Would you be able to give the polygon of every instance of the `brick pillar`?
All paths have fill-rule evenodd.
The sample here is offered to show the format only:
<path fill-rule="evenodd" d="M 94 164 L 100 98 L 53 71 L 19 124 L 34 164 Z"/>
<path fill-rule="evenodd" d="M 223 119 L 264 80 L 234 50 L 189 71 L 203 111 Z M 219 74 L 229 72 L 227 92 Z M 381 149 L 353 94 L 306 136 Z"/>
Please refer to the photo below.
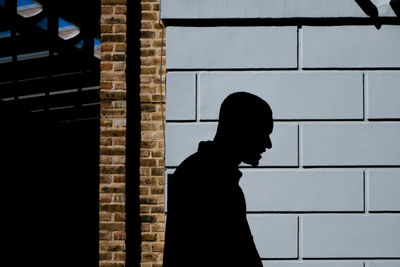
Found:
<path fill-rule="evenodd" d="M 125 194 L 126 126 L 126 13 L 126 0 L 101 0 L 101 6 L 101 84 L 100 95 L 101 107 L 100 140 L 100 220 L 99 247 L 100 259 L 99 266 L 125 266 L 125 241 L 126 235 L 125 228 Z"/>
<path fill-rule="evenodd" d="M 125 223 L 126 135 L 126 0 L 102 0 L 101 31 L 102 52 L 101 57 L 101 89 L 100 178 L 100 266 L 125 266 L 125 251 L 126 227 Z M 163 30 L 159 23 L 159 1 L 142 1 L 141 54 L 140 95 L 141 109 L 141 137 L 140 160 L 140 214 L 142 225 L 142 259 L 141 266 L 161 266 L 163 246 L 165 221 L 164 212 L 164 155 L 163 120 L 162 111 L 165 107 L 165 91 L 163 84 L 165 73 L 165 56 L 161 55 L 163 42 Z M 161 99 L 160 90 L 164 91 Z"/>
<path fill-rule="evenodd" d="M 166 37 L 159 23 L 159 10 L 160 4 L 159 0 L 142 0 L 141 47 L 141 67 L 140 84 L 141 118 L 140 185 L 140 214 L 142 222 L 142 261 L 141 266 L 146 267 L 154 267 L 162 265 L 162 258 L 164 235 L 165 222 L 164 207 L 164 152 L 163 123 L 162 109 L 165 109 L 165 90 L 164 86 L 165 66 L 165 49 L 161 47 L 166 42 L 161 38 Z M 163 90 L 162 99 L 159 90 Z M 162 66 L 160 69 L 160 62 Z"/>

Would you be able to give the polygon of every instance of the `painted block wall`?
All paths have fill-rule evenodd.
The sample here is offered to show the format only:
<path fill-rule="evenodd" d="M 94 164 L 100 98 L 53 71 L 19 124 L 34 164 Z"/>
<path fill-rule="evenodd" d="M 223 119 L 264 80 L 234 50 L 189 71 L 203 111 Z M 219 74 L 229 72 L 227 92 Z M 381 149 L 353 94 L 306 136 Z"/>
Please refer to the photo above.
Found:
<path fill-rule="evenodd" d="M 273 148 L 265 153 L 256 169 L 241 164 L 242 177 L 240 183 L 245 194 L 249 221 L 257 247 L 266 267 L 400 267 L 400 26 L 385 24 L 379 29 L 373 25 L 357 25 L 357 19 L 367 17 L 353 0 L 313 0 L 219 1 L 195 0 L 190 2 L 179 0 L 164 0 L 162 4 L 162 18 L 167 22 L 166 45 L 167 86 L 166 91 L 166 174 L 172 173 L 182 160 L 196 151 L 199 140 L 212 140 L 217 126 L 219 107 L 226 95 L 238 91 L 248 91 L 265 99 L 272 107 L 276 126 L 271 136 Z M 377 5 L 380 16 L 394 16 L 393 10 L 382 1 L 374 1 Z M 314 18 L 314 24 L 298 25 L 302 18 Z M 213 25 L 213 21 L 203 19 L 218 19 L 218 25 Z M 353 20 L 339 20 L 350 16 Z M 296 23 L 289 19 L 300 18 Z"/>

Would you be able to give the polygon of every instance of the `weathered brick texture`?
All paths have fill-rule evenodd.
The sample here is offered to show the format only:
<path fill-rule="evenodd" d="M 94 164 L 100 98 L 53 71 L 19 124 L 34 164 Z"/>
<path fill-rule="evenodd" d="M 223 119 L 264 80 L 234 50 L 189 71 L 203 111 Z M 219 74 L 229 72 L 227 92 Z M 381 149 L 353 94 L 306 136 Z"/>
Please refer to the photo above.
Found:
<path fill-rule="evenodd" d="M 125 266 L 125 239 L 126 235 L 125 212 L 126 112 L 126 69 L 127 11 L 126 0 L 102 0 L 101 31 L 102 50 L 101 59 L 101 135 L 100 158 L 100 231 L 99 235 L 100 243 L 100 266 Z M 160 266 L 162 261 L 164 230 L 164 164 L 163 117 L 165 97 L 161 97 L 162 84 L 164 80 L 165 69 L 159 67 L 165 65 L 165 58 L 162 54 L 163 36 L 163 28 L 159 23 L 159 1 L 142 1 L 141 54 L 140 94 L 142 115 L 141 129 L 140 170 L 140 193 L 142 229 L 142 266 Z"/>
<path fill-rule="evenodd" d="M 101 118 L 100 175 L 100 231 L 99 235 L 100 243 L 100 266 L 125 266 L 125 241 L 126 233 L 125 216 L 126 124 L 126 83 L 127 11 L 126 0 L 102 0 L 101 29 Z M 165 88 L 159 84 L 163 82 L 164 69 L 160 70 L 160 65 L 165 66 L 165 58 L 161 53 L 163 31 L 159 23 L 159 1 L 142 1 L 141 50 L 141 62 L 140 91 L 142 118 L 141 126 L 142 130 L 140 158 L 140 191 L 142 230 L 142 266 L 160 266 L 162 261 L 164 222 L 164 150 L 162 114 L 164 106 L 159 102 L 166 100 L 159 93 Z"/>
<path fill-rule="evenodd" d="M 144 0 L 142 4 L 141 43 L 141 64 L 140 87 L 141 115 L 141 134 L 140 157 L 140 215 L 142 223 L 142 251 L 141 264 L 143 267 L 158 266 L 162 266 L 162 257 L 165 225 L 164 208 L 164 145 L 163 120 L 165 112 L 165 88 L 164 84 L 165 68 L 165 50 L 164 48 L 165 40 L 161 39 L 166 36 L 159 21 L 159 9 L 160 5 L 158 0 Z"/>
<path fill-rule="evenodd" d="M 126 114 L 126 76 L 125 72 L 126 66 L 126 0 L 103 0 L 101 12 L 101 86 L 100 95 L 101 99 L 100 148 L 100 208 L 99 259 L 99 266 L 125 266 L 125 228 L 125 188 Z"/>

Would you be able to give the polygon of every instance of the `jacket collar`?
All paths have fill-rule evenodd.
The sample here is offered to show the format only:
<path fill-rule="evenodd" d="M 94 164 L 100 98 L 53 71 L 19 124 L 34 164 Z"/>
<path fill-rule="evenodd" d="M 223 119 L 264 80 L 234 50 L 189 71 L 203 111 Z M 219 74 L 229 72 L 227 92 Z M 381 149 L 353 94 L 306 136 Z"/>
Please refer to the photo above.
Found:
<path fill-rule="evenodd" d="M 229 157 L 226 156 L 227 151 L 224 151 L 219 147 L 212 141 L 200 141 L 198 148 L 198 153 L 208 158 L 214 164 L 219 165 L 222 170 L 228 174 L 224 177 L 230 177 L 234 181 L 238 183 L 243 173 L 239 170 L 238 165 L 233 162 L 229 161 Z"/>

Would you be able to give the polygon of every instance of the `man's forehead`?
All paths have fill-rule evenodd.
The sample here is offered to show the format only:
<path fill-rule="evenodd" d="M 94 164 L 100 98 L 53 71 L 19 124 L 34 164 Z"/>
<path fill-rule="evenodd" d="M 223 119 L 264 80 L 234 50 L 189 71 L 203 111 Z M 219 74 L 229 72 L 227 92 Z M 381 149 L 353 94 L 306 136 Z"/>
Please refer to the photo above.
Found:
<path fill-rule="evenodd" d="M 253 131 L 255 131 L 259 133 L 265 135 L 263 134 L 268 134 L 272 133 L 274 125 L 272 120 L 262 123 L 263 122 L 258 122 L 258 123 L 252 126 Z"/>
<path fill-rule="evenodd" d="M 274 124 L 272 119 L 266 123 L 266 132 L 269 134 L 271 134 L 273 130 Z"/>

